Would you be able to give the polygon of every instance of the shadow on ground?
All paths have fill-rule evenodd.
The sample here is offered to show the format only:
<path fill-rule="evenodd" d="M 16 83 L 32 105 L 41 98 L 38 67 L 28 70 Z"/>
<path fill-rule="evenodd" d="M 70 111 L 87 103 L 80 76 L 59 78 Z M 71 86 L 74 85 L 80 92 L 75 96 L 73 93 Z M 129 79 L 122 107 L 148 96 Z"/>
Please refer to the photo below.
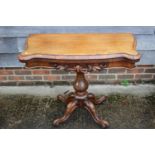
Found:
<path fill-rule="evenodd" d="M 49 96 L 42 97 L 38 96 L 22 95 L 0 95 L 0 128 L 29 129 L 47 129 L 51 128 L 56 129 L 60 128 L 63 129 L 65 128 L 70 129 L 99 129 L 100 127 L 96 124 L 95 124 L 90 115 L 86 110 L 82 109 L 77 109 L 66 123 L 59 126 L 60 127 L 54 127 L 51 122 L 56 118 L 62 116 L 65 109 L 65 104 L 62 103 L 55 100 Z M 104 104 L 98 105 L 96 107 L 99 116 L 105 119 L 110 122 L 110 128 L 117 129 L 148 128 L 155 128 L 155 94 L 144 97 L 129 95 L 112 94 Z"/>

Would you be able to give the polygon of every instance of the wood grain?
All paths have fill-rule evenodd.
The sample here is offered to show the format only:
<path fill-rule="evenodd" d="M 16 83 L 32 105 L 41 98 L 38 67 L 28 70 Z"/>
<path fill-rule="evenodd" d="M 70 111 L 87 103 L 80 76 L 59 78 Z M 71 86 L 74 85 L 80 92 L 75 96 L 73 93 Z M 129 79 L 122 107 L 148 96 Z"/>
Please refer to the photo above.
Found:
<path fill-rule="evenodd" d="M 26 63 L 26 67 L 51 67 L 57 64 L 70 66 L 74 66 L 79 65 L 85 66 L 91 65 L 92 67 L 96 64 L 101 64 L 106 63 L 106 67 L 123 67 L 132 68 L 135 66 L 135 62 L 139 61 L 140 55 L 136 50 L 136 41 L 132 34 L 126 33 L 100 34 L 34 34 L 29 36 L 27 40 L 27 46 L 26 50 L 21 53 L 18 57 L 19 61 Z M 88 67 L 83 67 L 86 68 Z"/>
<path fill-rule="evenodd" d="M 90 59 L 94 58 L 97 59 L 101 58 L 104 59 L 108 58 L 119 57 L 122 55 L 127 58 L 132 59 L 138 59 L 140 56 L 135 49 L 136 45 L 136 42 L 132 34 L 124 33 L 121 33 L 117 34 L 34 34 L 29 36 L 27 40 L 27 49 L 23 52 L 22 53 L 19 58 L 22 59 L 27 59 L 43 57 L 48 58 L 48 57 L 52 59 L 61 59 L 61 57 L 64 59 Z"/>

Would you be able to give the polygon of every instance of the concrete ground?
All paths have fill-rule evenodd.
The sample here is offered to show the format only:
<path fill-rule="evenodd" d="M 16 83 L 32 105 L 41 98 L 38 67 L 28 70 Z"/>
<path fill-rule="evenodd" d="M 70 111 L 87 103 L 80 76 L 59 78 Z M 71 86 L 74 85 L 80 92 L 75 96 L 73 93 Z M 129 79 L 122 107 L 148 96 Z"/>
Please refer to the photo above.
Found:
<path fill-rule="evenodd" d="M 123 94 L 138 95 L 143 96 L 148 95 L 151 93 L 155 92 L 155 85 L 147 84 L 143 85 L 142 84 L 138 85 L 130 85 L 126 86 L 116 85 L 91 85 L 90 84 L 88 92 L 93 92 L 97 95 L 101 95 L 103 94 L 105 95 L 117 93 Z M 0 89 L 0 94 L 24 94 L 31 95 L 48 96 L 55 97 L 59 94 L 63 94 L 64 92 L 68 90 L 72 92 L 73 88 L 72 86 L 56 86 L 52 87 L 48 86 L 1 86 Z"/>

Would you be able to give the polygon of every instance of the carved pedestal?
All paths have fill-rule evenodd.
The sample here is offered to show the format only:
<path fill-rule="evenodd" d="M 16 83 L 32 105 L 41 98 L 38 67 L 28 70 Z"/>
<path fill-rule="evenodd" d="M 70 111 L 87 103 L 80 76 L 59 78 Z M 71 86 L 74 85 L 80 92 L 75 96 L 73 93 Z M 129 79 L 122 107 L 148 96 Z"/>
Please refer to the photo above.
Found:
<path fill-rule="evenodd" d="M 97 116 L 95 108 L 95 104 L 99 104 L 105 101 L 106 100 L 106 96 L 102 96 L 101 98 L 97 99 L 96 98 L 94 94 L 90 93 L 87 92 L 88 86 L 89 85 L 87 79 L 86 81 L 84 73 L 82 70 L 80 66 L 76 66 L 76 78 L 74 83 L 73 86 L 75 90 L 75 92 L 72 92 L 65 96 L 60 95 L 59 94 L 57 98 L 61 101 L 68 105 L 67 106 L 66 110 L 63 116 L 62 117 L 55 120 L 54 120 L 53 124 L 56 126 L 64 122 L 70 117 L 71 113 L 79 107 L 82 107 L 89 111 L 89 112 L 93 118 L 95 122 L 101 126 L 101 127 L 105 128 L 109 126 L 109 123 L 106 121 L 101 119 Z"/>

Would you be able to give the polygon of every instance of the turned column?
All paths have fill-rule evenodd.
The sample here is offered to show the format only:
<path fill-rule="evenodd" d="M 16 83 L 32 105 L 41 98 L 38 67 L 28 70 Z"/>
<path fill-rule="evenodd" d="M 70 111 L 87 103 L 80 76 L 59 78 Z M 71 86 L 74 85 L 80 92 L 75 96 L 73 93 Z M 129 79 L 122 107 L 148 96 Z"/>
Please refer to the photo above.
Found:
<path fill-rule="evenodd" d="M 77 66 L 76 69 L 76 78 L 73 84 L 73 86 L 75 90 L 75 95 L 78 99 L 78 97 L 81 98 L 79 97 L 83 98 L 81 99 L 86 98 L 87 94 L 87 91 L 89 83 L 88 82 L 85 77 L 84 73 L 80 68 L 80 66 Z"/>

